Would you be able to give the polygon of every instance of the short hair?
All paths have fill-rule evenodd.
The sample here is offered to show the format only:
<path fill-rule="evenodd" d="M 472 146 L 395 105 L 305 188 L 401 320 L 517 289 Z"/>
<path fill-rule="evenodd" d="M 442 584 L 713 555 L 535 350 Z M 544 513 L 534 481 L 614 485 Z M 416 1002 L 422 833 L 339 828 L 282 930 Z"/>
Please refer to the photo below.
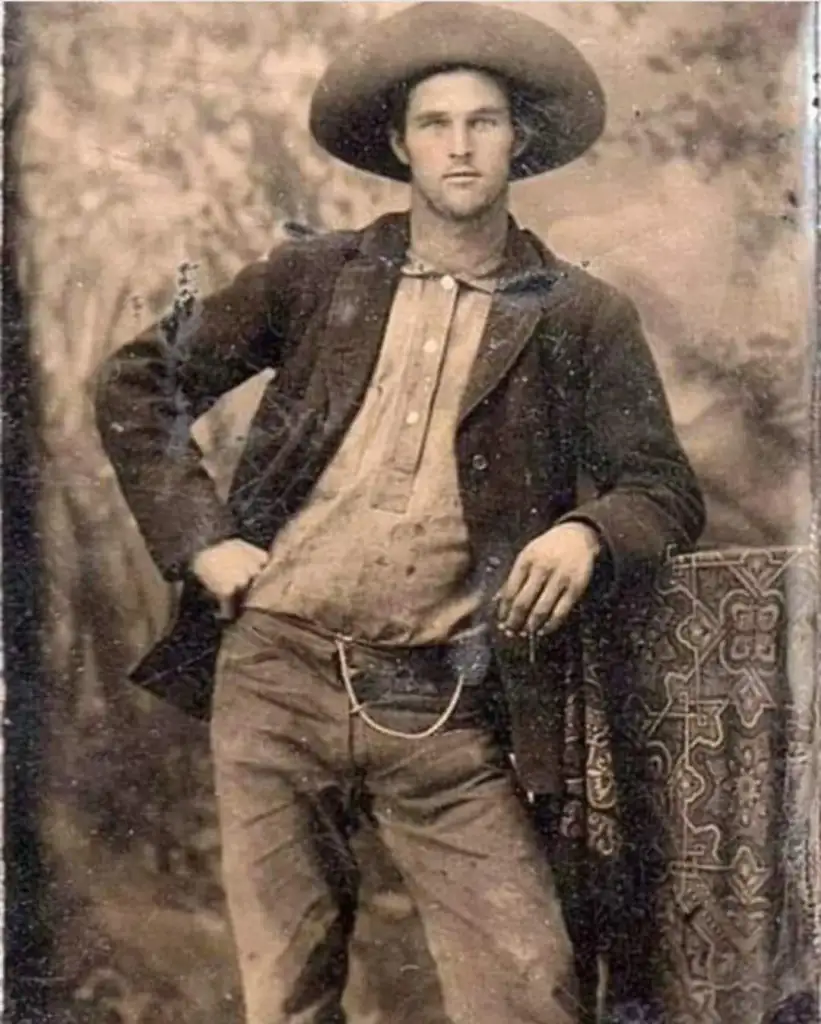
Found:
<path fill-rule="evenodd" d="M 388 117 L 388 128 L 396 133 L 400 138 L 404 137 L 407 121 L 407 110 L 411 95 L 416 86 L 429 78 L 441 73 L 461 71 L 471 71 L 480 73 L 495 81 L 507 98 L 514 130 L 520 138 L 524 150 L 536 130 L 532 110 L 532 103 L 502 75 L 482 67 L 470 65 L 445 65 L 427 69 L 421 73 L 396 85 L 387 97 Z"/>

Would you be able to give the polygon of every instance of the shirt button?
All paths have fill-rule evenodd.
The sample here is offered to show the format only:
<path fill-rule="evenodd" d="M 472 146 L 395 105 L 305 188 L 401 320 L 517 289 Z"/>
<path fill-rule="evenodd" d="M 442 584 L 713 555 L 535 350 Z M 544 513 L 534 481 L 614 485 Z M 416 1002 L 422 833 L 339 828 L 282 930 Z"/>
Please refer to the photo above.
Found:
<path fill-rule="evenodd" d="M 431 354 L 435 352 L 437 348 L 437 343 L 435 339 L 428 339 L 423 346 L 423 351 L 427 354 Z"/>
<path fill-rule="evenodd" d="M 410 411 L 406 417 L 406 425 L 412 426 L 419 422 L 420 414 L 416 411 Z"/>
<path fill-rule="evenodd" d="M 441 285 L 445 291 L 449 292 L 453 290 L 456 283 L 453 277 L 449 275 L 444 275 L 441 280 Z"/>
<path fill-rule="evenodd" d="M 472 459 L 472 463 L 475 469 L 482 471 L 486 470 L 488 467 L 488 460 L 481 454 L 475 454 Z"/>

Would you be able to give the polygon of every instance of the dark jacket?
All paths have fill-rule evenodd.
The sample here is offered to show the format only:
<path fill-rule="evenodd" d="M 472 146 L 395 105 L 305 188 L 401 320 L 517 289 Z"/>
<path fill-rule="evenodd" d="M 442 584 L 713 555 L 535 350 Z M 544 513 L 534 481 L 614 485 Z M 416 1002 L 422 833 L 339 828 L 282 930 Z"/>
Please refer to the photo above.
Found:
<path fill-rule="evenodd" d="M 155 561 L 169 580 L 186 579 L 178 613 L 169 633 L 136 669 L 134 679 L 194 714 L 207 717 L 219 628 L 211 607 L 185 573 L 192 557 L 204 547 L 234 535 L 267 549 L 279 529 L 299 510 L 348 429 L 368 387 L 409 239 L 407 215 L 388 215 L 361 232 L 336 233 L 285 244 L 194 309 L 166 320 L 112 355 L 100 370 L 96 395 L 99 430 L 125 496 Z M 463 503 L 478 574 L 493 585 L 502 581 L 522 546 L 567 515 L 594 523 L 605 541 L 606 555 L 590 599 L 616 601 L 632 587 L 646 585 L 669 551 L 690 549 L 702 530 L 704 510 L 697 482 L 675 435 L 663 389 L 633 304 L 615 289 L 550 254 L 534 236 L 510 223 L 507 277 L 495 295 L 480 352 L 466 393 L 456 442 Z M 561 786 L 562 665 L 578 651 L 572 624 L 532 652 L 521 642 L 494 635 L 493 646 L 509 709 L 513 749 L 526 786 L 552 792 Z M 268 367 L 278 371 L 257 409 L 227 504 L 220 501 L 189 433 L 191 424 L 223 394 Z M 594 496 L 579 503 L 578 484 L 582 475 L 592 483 Z"/>

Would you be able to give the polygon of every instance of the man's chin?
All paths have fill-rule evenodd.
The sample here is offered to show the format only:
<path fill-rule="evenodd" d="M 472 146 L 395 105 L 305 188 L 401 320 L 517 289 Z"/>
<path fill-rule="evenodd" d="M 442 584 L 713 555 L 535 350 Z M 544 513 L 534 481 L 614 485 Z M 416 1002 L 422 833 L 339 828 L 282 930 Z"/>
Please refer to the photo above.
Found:
<path fill-rule="evenodd" d="M 466 194 L 435 195 L 420 189 L 420 194 L 424 201 L 440 218 L 456 223 L 465 223 L 483 218 L 504 199 L 504 193 L 492 198 L 488 195 Z"/>
<path fill-rule="evenodd" d="M 493 204 L 484 202 L 479 203 L 475 202 L 469 203 L 452 203 L 442 204 L 440 212 L 443 216 L 455 222 L 467 222 L 482 218 L 489 210 Z"/>

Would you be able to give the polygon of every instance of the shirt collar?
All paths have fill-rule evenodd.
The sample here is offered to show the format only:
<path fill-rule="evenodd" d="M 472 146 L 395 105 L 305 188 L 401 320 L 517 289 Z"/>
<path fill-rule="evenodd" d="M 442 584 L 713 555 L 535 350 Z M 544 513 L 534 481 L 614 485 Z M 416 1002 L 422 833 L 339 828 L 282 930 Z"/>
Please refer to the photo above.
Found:
<path fill-rule="evenodd" d="M 445 271 L 422 259 L 409 250 L 402 268 L 403 276 L 427 279 L 442 279 L 446 277 L 450 277 L 459 284 L 469 288 L 491 294 L 495 291 L 499 280 L 499 275 L 504 264 L 503 258 L 496 261 L 496 265 L 486 273 L 475 275 Z"/>

